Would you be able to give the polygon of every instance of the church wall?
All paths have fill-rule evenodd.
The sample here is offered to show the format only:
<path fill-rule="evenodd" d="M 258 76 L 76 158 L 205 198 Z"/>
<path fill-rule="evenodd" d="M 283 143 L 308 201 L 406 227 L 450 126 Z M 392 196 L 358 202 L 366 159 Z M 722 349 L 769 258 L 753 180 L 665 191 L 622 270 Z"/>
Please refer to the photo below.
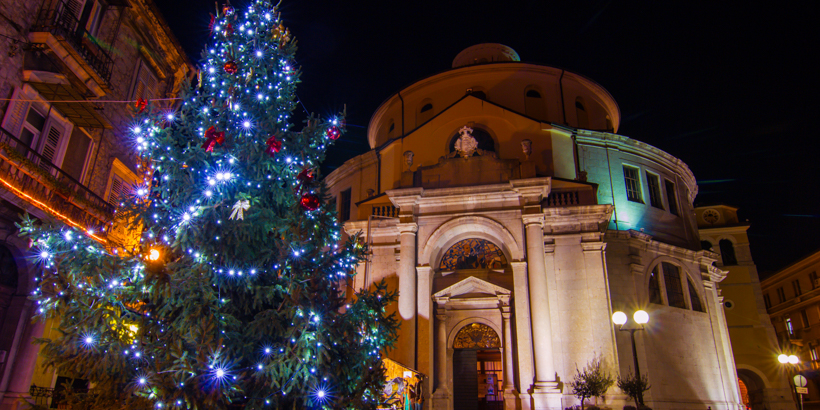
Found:
<path fill-rule="evenodd" d="M 615 204 L 615 211 L 608 229 L 625 230 L 639 230 L 651 235 L 657 240 L 694 249 L 699 249 L 698 239 L 694 230 L 694 221 L 691 204 L 680 179 L 676 173 L 649 159 L 613 148 L 608 149 L 586 145 L 579 145 L 579 170 L 588 172 L 588 181 L 598 184 L 598 204 Z M 624 165 L 637 169 L 640 180 L 640 197 L 642 202 L 628 201 L 624 173 Z M 646 173 L 657 175 L 660 182 L 662 209 L 650 205 L 650 193 Z M 669 211 L 669 204 L 665 184 L 666 179 L 675 184 L 678 213 L 677 217 Z"/>
<path fill-rule="evenodd" d="M 701 279 L 700 267 L 692 260 L 691 252 L 652 241 L 641 244 L 626 239 L 624 232 L 607 236 L 606 256 L 612 311 L 624 311 L 629 318 L 625 328 L 636 326 L 631 314 L 638 309 L 646 310 L 650 318 L 643 331 L 636 331 L 635 337 L 641 374 L 648 376 L 651 388 L 644 396 L 647 405 L 655 409 L 672 409 L 710 406 L 714 409 L 725 408 L 733 396 L 732 385 L 736 386 L 734 365 L 730 367 L 726 360 L 721 336 L 713 333 L 716 315 L 723 315 L 722 310 L 715 311 L 718 307 L 709 305 L 708 290 Z M 676 263 L 681 269 L 681 276 L 686 275 L 690 278 L 707 313 L 691 311 L 691 300 L 686 296 L 688 309 L 648 303 L 648 274 L 661 261 Z M 635 371 L 629 332 L 615 330 L 620 374 L 625 375 Z M 684 287 L 684 296 L 689 294 Z"/>

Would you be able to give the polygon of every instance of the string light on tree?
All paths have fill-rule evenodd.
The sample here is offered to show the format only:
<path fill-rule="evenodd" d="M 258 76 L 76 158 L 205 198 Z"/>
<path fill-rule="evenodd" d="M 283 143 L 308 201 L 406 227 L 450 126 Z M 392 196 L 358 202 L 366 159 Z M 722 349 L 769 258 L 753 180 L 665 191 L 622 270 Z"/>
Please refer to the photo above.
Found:
<path fill-rule="evenodd" d="M 204 51 L 197 85 L 184 84 L 177 110 L 157 109 L 153 100 L 132 104 L 135 120 L 129 131 L 145 177 L 135 196 L 122 198 L 117 213 L 134 235 L 134 242 L 115 251 L 76 230 L 24 220 L 22 231 L 37 244 L 31 251 L 44 267 L 34 297 L 41 318 L 53 318 L 61 331 L 42 345 L 43 354 L 67 372 L 84 375 L 99 388 L 111 393 L 110 409 L 127 401 L 133 410 L 164 408 L 319 408 L 376 409 L 383 379 L 379 353 L 395 340 L 397 321 L 384 313 L 395 298 L 382 282 L 354 295 L 344 294 L 355 268 L 367 250 L 355 236 L 343 244 L 335 211 L 323 200 L 330 197 L 317 171 L 327 148 L 344 134 L 344 112 L 329 118 L 309 117 L 300 128 L 288 123 L 297 104 L 296 89 L 301 71 L 295 59 L 296 43 L 273 3 L 253 0 L 244 11 L 225 5 L 217 8 L 210 23 L 212 38 Z"/>

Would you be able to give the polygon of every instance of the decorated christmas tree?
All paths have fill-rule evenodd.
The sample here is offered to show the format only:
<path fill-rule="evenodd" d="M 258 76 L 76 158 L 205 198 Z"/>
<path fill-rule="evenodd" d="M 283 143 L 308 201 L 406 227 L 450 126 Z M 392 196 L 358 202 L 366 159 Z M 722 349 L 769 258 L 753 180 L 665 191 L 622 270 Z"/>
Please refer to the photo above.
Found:
<path fill-rule="evenodd" d="M 350 295 L 349 280 L 365 251 L 359 236 L 342 243 L 334 204 L 316 171 L 327 147 L 344 132 L 343 113 L 331 118 L 308 118 L 300 131 L 289 129 L 299 75 L 294 57 L 296 45 L 275 7 L 266 0 L 259 0 L 242 12 L 225 5 L 211 20 L 212 41 L 204 51 L 198 84 L 185 86 L 180 103 L 169 109 L 137 101 L 132 136 L 147 181 L 120 205 L 115 223 L 127 225 L 136 239 L 129 243 L 102 242 L 70 227 L 43 225 L 26 218 L 20 229 L 29 238 L 44 270 L 35 296 L 41 320 L 53 319 L 60 337 L 40 340 L 45 364 L 62 374 L 91 381 L 92 390 L 68 392 L 68 400 L 82 408 L 177 409 L 376 408 L 384 381 L 381 354 L 395 340 L 397 321 L 385 315 L 385 306 L 396 298 L 382 283 Z"/>

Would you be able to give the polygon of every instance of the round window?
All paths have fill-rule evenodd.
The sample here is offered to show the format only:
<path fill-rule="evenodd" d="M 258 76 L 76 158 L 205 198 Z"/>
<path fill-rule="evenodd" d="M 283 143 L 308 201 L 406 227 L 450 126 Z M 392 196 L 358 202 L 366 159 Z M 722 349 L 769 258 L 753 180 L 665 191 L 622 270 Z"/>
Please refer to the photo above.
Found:
<path fill-rule="evenodd" d="M 730 309 L 734 308 L 734 302 L 730 300 L 727 300 L 723 303 L 726 309 Z"/>

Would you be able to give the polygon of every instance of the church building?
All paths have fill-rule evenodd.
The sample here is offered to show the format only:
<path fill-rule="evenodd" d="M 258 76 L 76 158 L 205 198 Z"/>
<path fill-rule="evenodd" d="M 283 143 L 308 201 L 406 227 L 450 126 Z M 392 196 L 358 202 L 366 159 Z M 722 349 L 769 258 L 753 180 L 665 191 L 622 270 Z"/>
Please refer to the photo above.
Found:
<path fill-rule="evenodd" d="M 423 374 L 424 407 L 428 409 L 563 409 L 580 403 L 567 383 L 592 360 L 599 359 L 612 375 L 634 373 L 636 364 L 652 386 L 644 395 L 644 403 L 654 409 L 740 409 L 742 404 L 719 285 L 727 273 L 713 266 L 719 255 L 702 249 L 693 204 L 698 188 L 692 172 L 680 159 L 647 144 L 617 134 L 621 115 L 616 101 L 602 86 L 579 74 L 540 64 L 522 63 L 514 49 L 498 44 L 479 44 L 457 54 L 451 69 L 419 80 L 392 95 L 374 112 L 366 134 L 371 150 L 348 161 L 325 178 L 348 236 L 361 232 L 370 246 L 369 261 L 360 266 L 354 287 L 361 288 L 383 279 L 400 295 L 394 311 L 401 323 L 397 344 L 388 357 Z M 633 402 L 614 385 L 598 404 L 617 409 Z M 625 312 L 629 320 L 622 326 L 612 324 L 615 311 Z M 647 324 L 636 323 L 632 315 L 641 309 L 649 314 Z"/>

